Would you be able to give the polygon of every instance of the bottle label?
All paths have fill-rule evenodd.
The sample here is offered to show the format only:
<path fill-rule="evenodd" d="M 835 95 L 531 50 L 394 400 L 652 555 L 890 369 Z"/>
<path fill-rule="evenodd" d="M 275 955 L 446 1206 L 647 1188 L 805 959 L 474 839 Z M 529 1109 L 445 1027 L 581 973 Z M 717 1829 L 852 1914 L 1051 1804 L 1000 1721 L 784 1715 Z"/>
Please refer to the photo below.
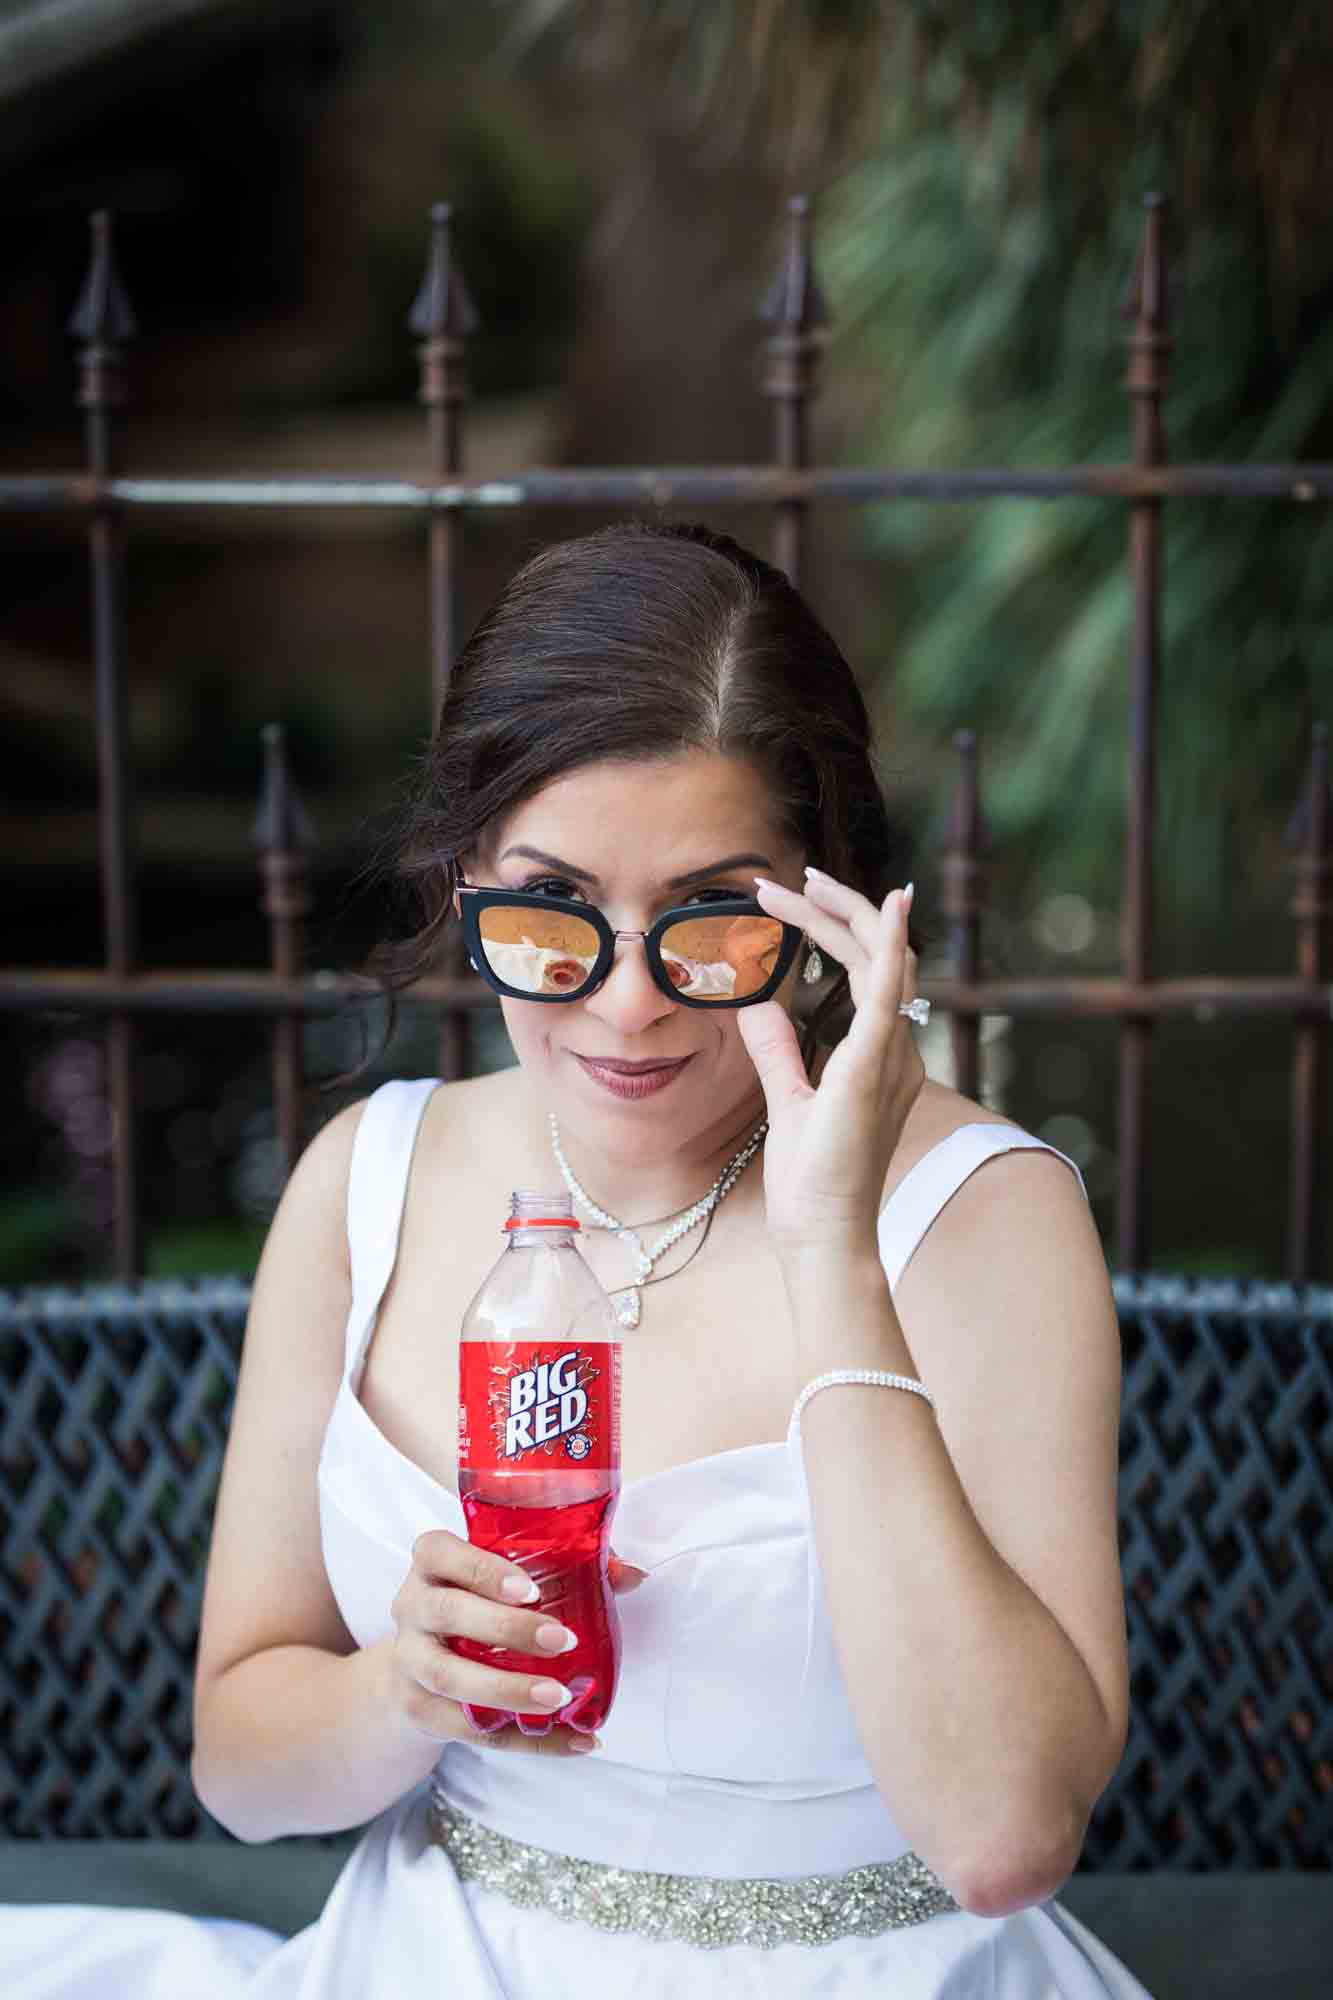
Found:
<path fill-rule="evenodd" d="M 526 1339 L 514 1341 L 464 1340 L 460 1346 L 458 1469 L 491 1470 L 572 1464 L 598 1470 L 614 1470 L 619 1464 L 620 1342 L 556 1341 Z"/>

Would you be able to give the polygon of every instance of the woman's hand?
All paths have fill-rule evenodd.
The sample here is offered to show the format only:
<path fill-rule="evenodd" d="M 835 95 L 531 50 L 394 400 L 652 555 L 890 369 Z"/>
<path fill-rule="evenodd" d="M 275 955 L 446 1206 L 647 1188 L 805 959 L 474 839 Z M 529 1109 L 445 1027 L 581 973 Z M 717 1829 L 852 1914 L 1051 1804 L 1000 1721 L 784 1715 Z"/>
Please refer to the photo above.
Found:
<path fill-rule="evenodd" d="M 462 1704 L 532 1713 L 552 1712 L 569 1698 L 559 1679 L 559 1654 L 568 1649 L 565 1629 L 540 1610 L 522 1609 L 504 1586 L 513 1579 L 526 1591 L 530 1581 L 521 1567 L 443 1528 L 421 1534 L 414 1543 L 412 1566 L 391 1607 L 396 1633 L 390 1657 L 390 1701 L 418 1732 L 441 1741 L 462 1739 L 499 1748 L 525 1749 L 540 1754 L 568 1755 L 596 1747 L 596 1739 L 558 1724 L 545 1735 L 524 1735 L 513 1722 L 489 1734 L 473 1728 Z M 459 1656 L 446 1642 L 456 1636 L 534 1656 L 532 1674 L 499 1670 Z M 648 1574 L 612 1555 L 608 1569 L 613 1590 L 634 1589 Z M 542 1699 L 543 1685 L 555 1698 Z"/>
<path fill-rule="evenodd" d="M 765 1091 L 770 1129 L 765 1145 L 764 1174 L 768 1229 L 780 1256 L 811 1250 L 877 1254 L 876 1221 L 889 1163 L 926 1073 L 906 1016 L 898 1014 L 899 1003 L 914 997 L 914 956 L 907 945 L 907 892 L 892 890 L 879 909 L 860 893 L 818 873 L 810 873 L 804 894 L 756 878 L 758 901 L 773 916 L 802 927 L 813 942 L 847 969 L 855 1012 L 851 1027 L 824 1065 L 816 1087 L 807 1078 L 792 1020 L 777 1000 L 739 1011 L 738 1027 Z"/>

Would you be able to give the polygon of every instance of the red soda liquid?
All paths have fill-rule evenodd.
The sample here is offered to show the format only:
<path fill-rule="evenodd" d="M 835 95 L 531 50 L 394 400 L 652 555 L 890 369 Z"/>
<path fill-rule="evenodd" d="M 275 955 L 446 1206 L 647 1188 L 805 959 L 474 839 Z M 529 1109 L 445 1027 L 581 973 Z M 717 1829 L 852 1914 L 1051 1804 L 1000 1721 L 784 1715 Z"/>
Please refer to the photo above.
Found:
<path fill-rule="evenodd" d="M 614 1489 L 560 1505 L 520 1506 L 485 1500 L 475 1493 L 461 1493 L 470 1541 L 519 1564 L 539 1586 L 542 1599 L 529 1608 L 559 1622 L 578 1635 L 578 1647 L 558 1656 L 530 1655 L 456 1636 L 449 1642 L 454 1652 L 497 1669 L 557 1679 L 571 1689 L 571 1700 L 562 1709 L 527 1713 L 463 1703 L 464 1711 L 475 1728 L 489 1734 L 513 1721 L 525 1735 L 545 1735 L 557 1722 L 591 1735 L 601 1726 L 615 1694 L 620 1652 L 618 1614 L 608 1575 L 609 1525 L 618 1493 L 618 1474 Z"/>

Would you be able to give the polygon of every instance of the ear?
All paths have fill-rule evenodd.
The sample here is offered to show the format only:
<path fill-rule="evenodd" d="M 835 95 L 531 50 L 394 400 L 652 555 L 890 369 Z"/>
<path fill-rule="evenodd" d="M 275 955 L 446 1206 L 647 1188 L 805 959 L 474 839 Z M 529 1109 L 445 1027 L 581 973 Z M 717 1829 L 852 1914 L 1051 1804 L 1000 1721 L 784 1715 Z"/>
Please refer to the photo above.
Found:
<path fill-rule="evenodd" d="M 455 885 L 468 882 L 468 871 L 471 861 L 471 851 L 455 855 L 453 861 L 453 878 Z M 456 886 L 449 896 L 453 915 L 461 921 L 461 904 Z"/>

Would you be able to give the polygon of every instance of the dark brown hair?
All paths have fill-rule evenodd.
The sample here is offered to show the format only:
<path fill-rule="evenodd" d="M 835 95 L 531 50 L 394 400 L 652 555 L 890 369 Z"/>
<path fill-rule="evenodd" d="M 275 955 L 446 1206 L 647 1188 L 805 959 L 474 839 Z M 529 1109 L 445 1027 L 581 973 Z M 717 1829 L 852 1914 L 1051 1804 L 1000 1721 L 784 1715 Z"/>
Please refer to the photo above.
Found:
<path fill-rule="evenodd" d="M 909 841 L 887 814 L 873 765 L 867 710 L 850 668 L 831 637 L 784 575 L 728 537 L 699 525 L 628 522 L 547 547 L 519 570 L 475 629 L 455 663 L 434 734 L 381 866 L 407 894 L 408 932 L 378 946 L 368 968 L 389 995 L 391 1033 L 394 995 L 436 964 L 460 864 L 493 821 L 575 768 L 604 760 L 645 761 L 699 747 L 750 760 L 764 773 L 788 831 L 812 862 L 877 901 L 907 877 Z M 847 1022 L 847 975 L 839 968 L 802 1032 L 807 1066 L 818 1040 L 835 1039 Z"/>

